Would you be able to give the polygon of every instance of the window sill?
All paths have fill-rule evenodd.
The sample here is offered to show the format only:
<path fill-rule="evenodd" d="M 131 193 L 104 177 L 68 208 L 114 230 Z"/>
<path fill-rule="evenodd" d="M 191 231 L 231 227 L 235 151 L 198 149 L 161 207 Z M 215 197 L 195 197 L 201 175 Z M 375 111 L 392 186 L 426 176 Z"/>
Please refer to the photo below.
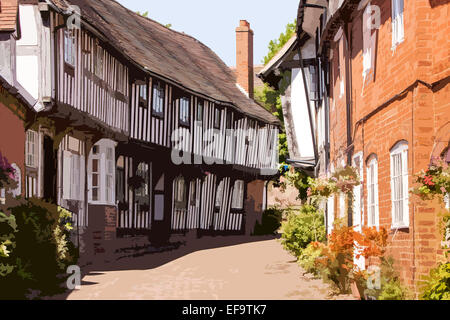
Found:
<path fill-rule="evenodd" d="M 400 231 L 398 230 L 403 231 L 401 230 L 405 231 L 409 230 L 410 227 L 405 225 L 392 225 L 391 227 L 391 231 Z"/>

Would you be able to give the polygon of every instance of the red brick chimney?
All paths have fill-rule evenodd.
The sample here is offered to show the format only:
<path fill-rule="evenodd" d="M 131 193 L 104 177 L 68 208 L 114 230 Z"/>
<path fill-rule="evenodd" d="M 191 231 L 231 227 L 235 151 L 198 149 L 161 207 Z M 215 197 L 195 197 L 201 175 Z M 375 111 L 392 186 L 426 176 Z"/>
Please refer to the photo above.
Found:
<path fill-rule="evenodd" d="M 253 58 L 253 32 L 250 28 L 250 24 L 245 20 L 240 20 L 240 25 L 236 29 L 236 49 L 237 53 L 236 60 L 236 68 L 237 82 L 248 94 L 251 99 L 254 95 L 254 81 Z"/>

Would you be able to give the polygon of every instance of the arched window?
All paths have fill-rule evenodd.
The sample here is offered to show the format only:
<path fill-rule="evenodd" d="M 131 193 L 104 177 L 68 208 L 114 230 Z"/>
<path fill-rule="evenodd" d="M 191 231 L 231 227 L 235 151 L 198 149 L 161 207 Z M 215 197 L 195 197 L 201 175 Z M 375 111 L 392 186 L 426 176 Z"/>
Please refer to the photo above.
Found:
<path fill-rule="evenodd" d="M 392 214 L 392 228 L 409 228 L 409 210 L 408 179 L 408 143 L 404 141 L 397 143 L 390 153 L 391 177 L 391 192 Z"/>
<path fill-rule="evenodd" d="M 368 226 L 373 227 L 379 227 L 379 205 L 378 182 L 378 161 L 376 156 L 373 155 L 368 158 L 367 165 L 367 191 L 368 195 L 367 199 L 368 213 Z"/>

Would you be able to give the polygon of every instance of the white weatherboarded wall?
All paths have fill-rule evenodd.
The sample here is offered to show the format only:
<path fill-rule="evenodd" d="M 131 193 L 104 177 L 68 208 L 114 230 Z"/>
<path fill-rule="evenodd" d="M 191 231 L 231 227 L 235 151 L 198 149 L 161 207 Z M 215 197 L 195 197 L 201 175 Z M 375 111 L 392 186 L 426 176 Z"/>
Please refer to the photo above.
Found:
<path fill-rule="evenodd" d="M 311 127 L 309 117 L 307 100 L 302 73 L 300 69 L 293 69 L 292 72 L 291 97 L 291 110 L 295 131 L 295 135 L 294 139 L 296 140 L 299 152 L 294 159 L 298 157 L 305 158 L 314 158 L 314 153 L 313 140 L 311 131 Z"/>

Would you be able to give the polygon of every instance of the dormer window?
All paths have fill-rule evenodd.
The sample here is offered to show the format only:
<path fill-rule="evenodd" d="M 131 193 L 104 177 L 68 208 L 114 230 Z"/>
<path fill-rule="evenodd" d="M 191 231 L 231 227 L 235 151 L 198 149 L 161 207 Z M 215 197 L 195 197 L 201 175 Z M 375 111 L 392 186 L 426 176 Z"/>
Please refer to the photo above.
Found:
<path fill-rule="evenodd" d="M 164 112 L 164 108 L 165 94 L 164 86 L 161 82 L 157 81 L 153 84 L 153 96 L 152 109 L 152 113 L 154 116 L 163 117 Z"/>
<path fill-rule="evenodd" d="M 187 126 L 191 125 L 190 124 L 190 103 L 189 98 L 185 97 L 184 97 L 180 99 L 179 117 L 180 125 Z"/>

